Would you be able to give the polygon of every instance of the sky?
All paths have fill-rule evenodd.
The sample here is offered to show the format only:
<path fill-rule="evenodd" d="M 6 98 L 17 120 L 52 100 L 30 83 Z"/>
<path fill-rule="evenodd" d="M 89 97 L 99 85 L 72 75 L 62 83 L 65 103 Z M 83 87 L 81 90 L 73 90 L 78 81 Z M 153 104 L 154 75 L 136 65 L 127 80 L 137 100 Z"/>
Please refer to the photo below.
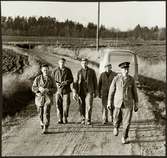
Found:
<path fill-rule="evenodd" d="M 166 27 L 166 1 L 154 1 L 150 2 L 146 1 L 142 2 L 136 1 L 132 2 L 100 2 L 100 25 L 103 24 L 107 28 L 112 28 L 112 27 L 120 29 L 121 31 L 125 31 L 130 29 L 134 29 L 134 28 L 138 23 L 141 26 L 153 27 L 157 25 L 159 27 Z M 46 16 L 55 17 L 59 21 L 64 21 L 67 19 L 77 22 L 81 23 L 85 26 L 90 22 L 97 23 L 97 2 L 57 2 L 27 1 L 1 1 L 1 16 L 10 16 L 14 17 L 19 16 L 26 16 L 24 17 L 35 16 L 37 17 L 42 16 Z"/>

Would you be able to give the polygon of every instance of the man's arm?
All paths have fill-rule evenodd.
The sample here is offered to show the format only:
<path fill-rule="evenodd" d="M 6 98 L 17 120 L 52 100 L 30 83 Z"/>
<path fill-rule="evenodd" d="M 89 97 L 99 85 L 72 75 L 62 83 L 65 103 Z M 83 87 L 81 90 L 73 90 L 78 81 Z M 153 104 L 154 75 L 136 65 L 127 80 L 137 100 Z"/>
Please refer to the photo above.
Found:
<path fill-rule="evenodd" d="M 116 83 L 117 77 L 114 77 L 114 78 L 110 86 L 109 91 L 108 98 L 108 102 L 107 107 L 110 108 L 113 103 L 115 93 L 116 87 Z"/>
<path fill-rule="evenodd" d="M 38 77 L 36 77 L 33 83 L 32 87 L 32 91 L 35 93 L 39 93 L 40 91 L 39 92 L 38 81 Z"/>
<path fill-rule="evenodd" d="M 134 78 L 133 80 L 133 84 L 132 91 L 134 92 L 132 92 L 135 104 L 134 107 L 134 111 L 137 112 L 138 110 L 138 97 L 136 85 Z"/>
<path fill-rule="evenodd" d="M 102 75 L 101 73 L 99 80 L 98 87 L 98 91 L 99 97 L 101 97 L 101 93 L 102 81 Z"/>
<path fill-rule="evenodd" d="M 73 77 L 72 73 L 70 69 L 68 69 L 68 73 L 67 80 L 66 80 L 62 82 L 61 81 L 61 86 L 63 86 L 70 85 L 73 81 Z"/>
<path fill-rule="evenodd" d="M 93 76 L 94 83 L 93 81 L 94 85 L 94 97 L 98 96 L 97 95 L 97 79 L 95 70 L 93 70 L 93 74 L 94 78 Z"/>

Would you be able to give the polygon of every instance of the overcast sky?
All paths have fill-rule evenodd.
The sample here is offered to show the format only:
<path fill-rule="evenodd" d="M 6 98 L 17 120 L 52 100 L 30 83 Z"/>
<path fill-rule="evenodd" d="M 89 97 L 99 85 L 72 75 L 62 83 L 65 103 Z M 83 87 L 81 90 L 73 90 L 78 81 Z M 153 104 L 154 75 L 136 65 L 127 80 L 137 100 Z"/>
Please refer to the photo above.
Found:
<path fill-rule="evenodd" d="M 158 25 L 158 27 L 166 27 L 166 10 L 165 6 L 166 6 L 165 1 L 156 1 L 148 2 L 144 2 L 101 2 L 100 5 L 101 10 L 100 17 L 100 24 L 104 25 L 108 28 L 114 27 L 124 31 L 128 29 L 133 29 L 138 23 L 142 26 L 152 27 Z M 19 1 L 1 1 L 1 15 L 4 16 L 34 16 L 38 17 L 41 16 L 48 16 L 55 17 L 59 21 L 64 21 L 67 19 L 84 24 L 86 26 L 90 22 L 97 23 L 97 2 L 43 2 L 35 1 L 37 2 Z"/>

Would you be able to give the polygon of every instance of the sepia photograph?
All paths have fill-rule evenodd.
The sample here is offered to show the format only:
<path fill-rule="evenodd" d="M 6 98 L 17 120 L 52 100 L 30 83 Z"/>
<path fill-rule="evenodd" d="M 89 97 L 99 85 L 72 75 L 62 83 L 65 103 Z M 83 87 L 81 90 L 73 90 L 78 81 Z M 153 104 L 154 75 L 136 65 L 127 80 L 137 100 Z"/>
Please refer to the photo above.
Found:
<path fill-rule="evenodd" d="M 166 1 L 94 1 L 90 2 L 64 1 L 1 1 L 1 24 L 2 64 L 1 68 L 2 80 L 2 107 L 1 130 L 1 153 L 2 157 L 15 156 L 110 156 L 166 156 Z"/>

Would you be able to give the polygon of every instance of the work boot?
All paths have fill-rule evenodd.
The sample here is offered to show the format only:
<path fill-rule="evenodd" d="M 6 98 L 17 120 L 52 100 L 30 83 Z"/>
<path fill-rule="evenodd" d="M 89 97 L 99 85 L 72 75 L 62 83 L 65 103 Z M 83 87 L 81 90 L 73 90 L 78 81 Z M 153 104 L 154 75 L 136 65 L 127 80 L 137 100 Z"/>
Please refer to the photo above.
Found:
<path fill-rule="evenodd" d="M 121 139 L 122 144 L 126 144 L 126 140 L 123 136 Z"/>
<path fill-rule="evenodd" d="M 91 125 L 91 122 L 90 121 L 86 121 L 85 124 L 87 125 Z"/>
<path fill-rule="evenodd" d="M 44 125 L 43 123 L 44 122 L 40 121 L 40 126 L 42 130 Z"/>
<path fill-rule="evenodd" d="M 116 137 L 118 134 L 118 129 L 116 128 L 113 129 L 113 133 Z"/>
<path fill-rule="evenodd" d="M 58 123 L 59 124 L 63 124 L 63 120 L 59 120 Z"/>
<path fill-rule="evenodd" d="M 47 129 L 46 125 L 43 126 L 42 134 L 47 134 L 48 130 L 48 127 Z"/>
<path fill-rule="evenodd" d="M 67 124 L 68 122 L 67 118 L 64 118 L 64 123 Z"/>

